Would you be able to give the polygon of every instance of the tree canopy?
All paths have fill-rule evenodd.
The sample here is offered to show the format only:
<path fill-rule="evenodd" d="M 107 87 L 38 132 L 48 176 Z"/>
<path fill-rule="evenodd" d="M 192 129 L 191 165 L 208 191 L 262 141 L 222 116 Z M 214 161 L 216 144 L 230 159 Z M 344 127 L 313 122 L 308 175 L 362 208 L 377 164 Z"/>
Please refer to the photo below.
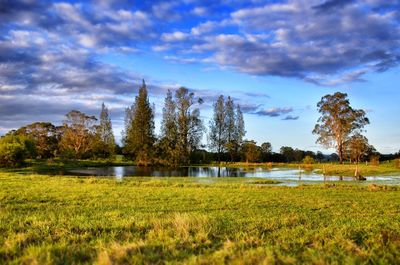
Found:
<path fill-rule="evenodd" d="M 365 115 L 365 111 L 360 109 L 353 109 L 350 105 L 350 103 L 345 93 L 336 92 L 336 94 L 324 96 L 317 105 L 318 110 L 321 115 L 312 133 L 318 135 L 317 143 L 321 144 L 327 148 L 336 147 L 340 163 L 342 163 L 344 158 L 345 143 L 351 136 L 354 133 L 362 131 L 363 127 L 369 123 L 369 119 Z"/>

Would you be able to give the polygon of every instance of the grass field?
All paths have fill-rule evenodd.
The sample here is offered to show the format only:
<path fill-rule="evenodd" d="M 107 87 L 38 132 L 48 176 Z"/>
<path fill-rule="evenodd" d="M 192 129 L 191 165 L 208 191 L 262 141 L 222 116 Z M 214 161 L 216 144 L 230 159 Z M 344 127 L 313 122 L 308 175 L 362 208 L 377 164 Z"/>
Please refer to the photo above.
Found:
<path fill-rule="evenodd" d="M 365 263 L 378 264 L 400 264 L 400 190 L 396 187 L 334 184 L 317 186 L 283 187 L 270 186 L 268 182 L 245 179 L 158 178 L 133 178 L 119 182 L 113 179 L 65 177 L 54 177 L 35 175 L 20 175 L 0 173 L 0 264 L 76 264 L 80 263 L 115 264 L 171 263 L 200 264 L 220 264 L 224 263 L 243 264 L 294 264 L 298 263 L 333 264 Z"/>
<path fill-rule="evenodd" d="M 329 176 L 354 176 L 355 171 L 357 167 L 361 175 L 367 176 L 400 175 L 400 167 L 393 161 L 386 161 L 377 165 L 361 163 L 357 165 L 350 163 L 343 164 L 335 163 L 316 163 L 309 165 L 301 163 L 238 163 L 232 163 L 222 164 L 223 166 L 248 168 L 251 167 L 267 167 L 298 168 L 300 167 L 307 170 L 318 170 L 319 172 Z"/>

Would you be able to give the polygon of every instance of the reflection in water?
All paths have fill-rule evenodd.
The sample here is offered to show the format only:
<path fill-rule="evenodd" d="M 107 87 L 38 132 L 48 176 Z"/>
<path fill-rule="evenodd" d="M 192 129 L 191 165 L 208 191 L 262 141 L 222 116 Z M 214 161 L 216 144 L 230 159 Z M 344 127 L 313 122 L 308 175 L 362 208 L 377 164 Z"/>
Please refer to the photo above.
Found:
<path fill-rule="evenodd" d="M 122 181 L 124 174 L 124 167 L 114 167 L 114 175 L 118 181 Z"/>
<path fill-rule="evenodd" d="M 306 181 L 354 181 L 354 177 L 332 176 L 325 176 L 315 171 L 305 171 L 300 169 L 278 168 L 263 168 L 259 167 L 245 168 L 215 167 L 184 167 L 176 169 L 147 167 L 125 166 L 118 167 L 112 167 L 92 168 L 78 169 L 65 172 L 65 174 L 95 176 L 115 176 L 119 181 L 126 177 L 144 176 L 167 177 L 243 177 L 266 178 L 282 181 L 299 183 Z M 400 178 L 388 176 L 386 177 L 367 177 L 367 181 L 375 181 L 384 182 L 390 184 L 400 184 Z"/>

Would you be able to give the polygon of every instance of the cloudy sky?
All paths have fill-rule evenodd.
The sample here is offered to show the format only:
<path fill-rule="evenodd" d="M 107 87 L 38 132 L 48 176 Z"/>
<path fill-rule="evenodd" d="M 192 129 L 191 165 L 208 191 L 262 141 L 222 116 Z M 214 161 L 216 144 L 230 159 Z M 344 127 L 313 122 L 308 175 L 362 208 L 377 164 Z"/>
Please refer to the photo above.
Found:
<path fill-rule="evenodd" d="M 0 0 L 0 134 L 35 121 L 50 121 L 58 125 L 70 109 L 77 109 L 89 114 L 98 115 L 102 101 L 109 107 L 113 119 L 115 135 L 120 138 L 125 107 L 131 104 L 142 79 L 149 85 L 151 101 L 155 103 L 158 122 L 166 90 L 185 85 L 206 101 L 201 112 L 207 125 L 212 101 L 220 94 L 231 95 L 244 109 L 248 138 L 260 142 L 270 141 L 277 152 L 282 145 L 311 150 L 323 150 L 315 144 L 316 137 L 310 134 L 318 117 L 316 104 L 322 96 L 339 91 L 348 93 L 353 107 L 365 109 L 371 121 L 366 134 L 372 144 L 382 153 L 397 152 L 400 148 L 400 17 L 400 0 L 290 0 L 286 1 L 240 0 L 202 0 L 146 1 L 113 0 L 81 1 Z"/>

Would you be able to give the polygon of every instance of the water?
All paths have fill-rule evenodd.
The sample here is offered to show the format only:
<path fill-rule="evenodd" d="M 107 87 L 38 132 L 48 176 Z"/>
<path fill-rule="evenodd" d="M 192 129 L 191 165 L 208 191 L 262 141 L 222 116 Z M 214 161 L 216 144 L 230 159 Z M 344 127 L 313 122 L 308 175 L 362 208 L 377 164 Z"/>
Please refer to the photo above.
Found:
<path fill-rule="evenodd" d="M 233 177 L 256 178 L 268 179 L 280 181 L 284 185 L 293 186 L 304 183 L 330 181 L 354 181 L 353 177 L 329 176 L 325 176 L 315 171 L 309 171 L 287 168 L 264 168 L 260 167 L 248 168 L 212 167 L 186 167 L 175 169 L 146 167 L 126 166 L 119 166 L 115 167 L 110 167 L 90 168 L 76 169 L 65 172 L 64 174 L 84 176 L 100 176 L 104 177 L 109 176 L 121 180 L 125 177 L 152 176 L 157 177 L 207 177 Z M 400 176 L 376 176 L 367 178 L 366 182 L 370 182 L 382 184 L 400 185 Z"/>

